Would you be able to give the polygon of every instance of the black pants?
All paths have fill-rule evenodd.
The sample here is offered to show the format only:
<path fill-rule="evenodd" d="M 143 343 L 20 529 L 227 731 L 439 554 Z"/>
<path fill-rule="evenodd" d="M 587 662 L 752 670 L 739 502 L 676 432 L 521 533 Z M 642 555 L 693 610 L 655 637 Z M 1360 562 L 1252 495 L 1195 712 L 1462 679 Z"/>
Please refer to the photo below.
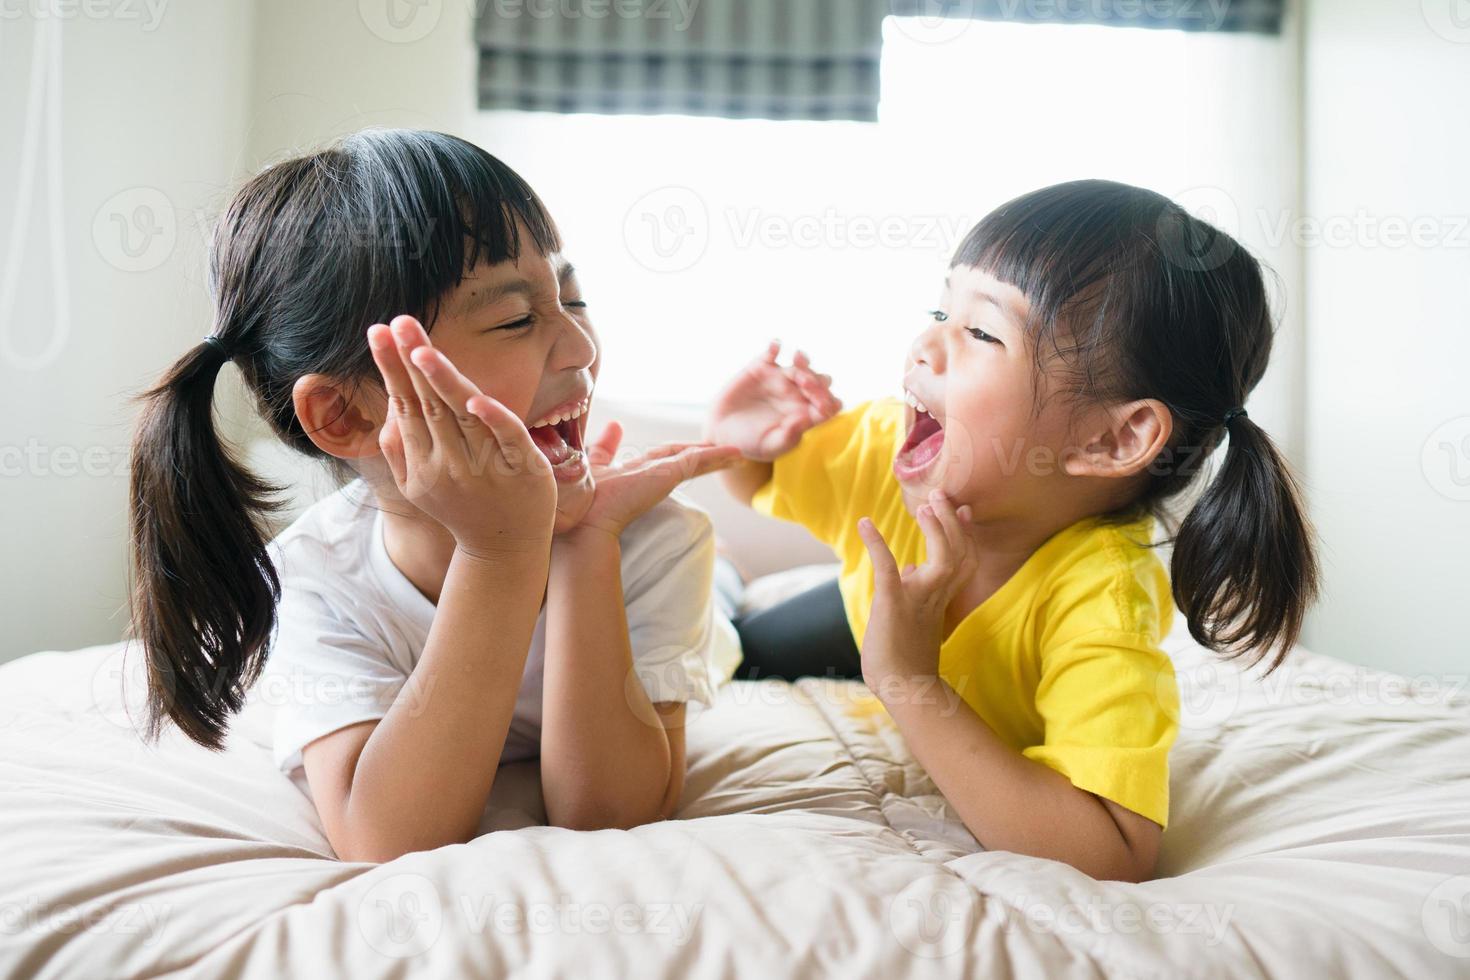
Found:
<path fill-rule="evenodd" d="M 735 676 L 742 679 L 780 678 L 790 680 L 805 676 L 861 678 L 860 656 L 849 626 L 837 582 L 833 580 L 809 590 L 767 609 L 733 619 L 743 647 L 744 659 Z"/>

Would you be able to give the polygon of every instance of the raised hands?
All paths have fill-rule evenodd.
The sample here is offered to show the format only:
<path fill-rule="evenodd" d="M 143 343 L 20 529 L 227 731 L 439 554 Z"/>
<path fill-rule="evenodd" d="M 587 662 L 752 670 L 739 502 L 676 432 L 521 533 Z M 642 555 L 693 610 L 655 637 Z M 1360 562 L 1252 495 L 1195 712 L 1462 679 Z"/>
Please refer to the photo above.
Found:
<path fill-rule="evenodd" d="M 969 505 L 956 509 L 942 491 L 935 490 L 916 515 L 926 543 L 926 561 L 920 566 L 909 565 L 901 570 L 881 534 L 868 517 L 860 520 L 857 527 L 873 565 L 875 595 L 861 651 L 863 678 L 875 692 L 894 679 L 902 682 L 937 674 L 940 647 L 946 635 L 945 623 L 948 604 L 977 571 L 976 548 L 965 527 L 972 520 Z"/>
<path fill-rule="evenodd" d="M 496 557 L 514 553 L 545 552 L 549 548 L 558 493 L 549 462 L 538 450 L 521 420 L 501 403 L 484 394 L 433 347 L 419 322 L 411 316 L 398 316 L 390 327 L 378 323 L 368 330 L 368 341 L 387 390 L 389 410 L 378 441 L 402 496 L 449 529 L 461 551 L 480 557 Z"/>
<path fill-rule="evenodd" d="M 797 351 L 789 368 L 778 364 L 781 342 L 773 341 L 762 355 L 745 367 L 716 398 L 706 432 L 709 441 L 735 447 L 748 459 L 770 462 L 794 448 L 807 430 L 837 414 L 843 405 L 830 391 L 831 377 L 814 372 L 805 353 Z"/>
<path fill-rule="evenodd" d="M 618 536 L 627 525 L 661 501 L 682 482 L 732 465 L 742 458 L 737 447 L 695 443 L 675 443 L 659 446 L 640 454 L 619 459 L 618 452 L 623 432 L 618 422 L 610 422 L 588 450 L 595 486 L 594 500 L 587 513 L 573 530 L 592 528 Z"/>

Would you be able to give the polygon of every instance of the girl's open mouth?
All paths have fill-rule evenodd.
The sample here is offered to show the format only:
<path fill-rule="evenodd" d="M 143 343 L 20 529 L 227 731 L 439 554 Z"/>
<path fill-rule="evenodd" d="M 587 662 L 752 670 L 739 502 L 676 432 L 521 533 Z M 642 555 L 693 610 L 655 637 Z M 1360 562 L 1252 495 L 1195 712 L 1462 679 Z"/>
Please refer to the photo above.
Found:
<path fill-rule="evenodd" d="M 901 481 L 916 480 L 939 457 L 944 443 L 944 430 L 937 418 L 924 409 L 911 405 L 909 411 L 911 418 L 907 438 L 895 457 L 893 468 L 895 474 Z"/>
<path fill-rule="evenodd" d="M 583 431 L 590 402 L 589 397 L 551 413 L 534 426 L 528 426 L 529 433 L 536 446 L 552 465 L 554 476 L 558 482 L 576 482 L 588 472 L 588 462 L 584 450 Z"/>

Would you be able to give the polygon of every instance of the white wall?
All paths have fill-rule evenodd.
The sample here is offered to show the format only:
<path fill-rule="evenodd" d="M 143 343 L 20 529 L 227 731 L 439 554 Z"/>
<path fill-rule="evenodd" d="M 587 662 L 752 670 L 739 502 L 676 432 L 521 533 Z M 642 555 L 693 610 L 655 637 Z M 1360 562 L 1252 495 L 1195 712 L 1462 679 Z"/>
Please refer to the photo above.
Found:
<path fill-rule="evenodd" d="M 126 625 L 126 452 L 135 413 L 130 398 L 212 328 L 203 275 L 205 233 L 239 182 L 263 164 L 369 124 L 460 129 L 473 104 L 474 56 L 468 2 L 422 5 L 431 17 L 397 24 L 385 20 L 390 4 L 225 0 L 200 2 L 102 0 L 86 4 L 7 4 L 0 19 L 0 285 L 11 275 L 13 305 L 0 313 L 8 338 L 0 346 L 0 510 L 4 515 L 0 577 L 0 662 L 39 649 L 66 649 L 117 639 Z M 232 371 L 225 371 L 217 402 L 227 431 L 243 439 L 252 432 Z M 55 59 L 52 29 L 59 29 L 60 101 L 53 106 L 31 76 L 38 49 Z M 30 125 L 39 148 L 34 178 L 22 182 Z M 59 180 L 59 212 L 49 211 L 47 177 Z M 61 18 L 41 19 L 35 10 L 62 9 Z"/>
<path fill-rule="evenodd" d="M 3 560 L 0 564 L 0 661 L 37 649 L 69 648 L 117 638 L 126 619 L 126 483 L 124 462 L 132 415 L 126 400 L 209 328 L 209 310 L 200 282 L 202 250 L 195 212 L 210 208 L 244 170 L 245 116 L 251 48 L 249 6 L 244 0 L 211 0 L 149 7 L 142 4 L 7 4 L 0 22 L 0 280 L 13 286 L 8 304 L 0 284 L 0 406 L 0 512 L 3 516 Z M 37 58 L 57 67 L 60 86 L 34 84 L 31 73 Z M 38 20 L 30 11 L 56 7 L 69 14 L 62 20 Z M 24 174 L 28 146 L 38 151 L 32 175 Z"/>
<path fill-rule="evenodd" d="M 1363 0 L 1312 0 L 1307 5 L 1304 55 L 1306 216 L 1334 230 L 1322 241 L 1305 243 L 1307 350 L 1306 474 L 1325 553 L 1326 597 L 1311 623 L 1310 645 L 1354 661 L 1400 670 L 1465 677 L 1470 668 L 1470 639 L 1465 610 L 1470 581 L 1470 226 L 1470 24 L 1456 0 L 1393 4 Z M 1404 242 L 1417 219 L 1419 243 Z"/>
<path fill-rule="evenodd" d="M 10 338 L 0 349 L 0 476 L 5 558 L 0 570 L 1 660 L 37 649 L 73 647 L 118 637 L 125 619 L 126 482 L 119 467 L 133 419 L 125 400 L 208 329 L 209 308 L 202 285 L 203 229 L 240 179 L 262 164 L 369 124 L 436 127 L 473 135 L 494 150 L 521 138 L 476 118 L 470 2 L 421 4 L 419 19 L 397 24 L 377 19 L 375 3 L 215 0 L 207 4 L 166 3 L 155 24 L 146 6 L 114 4 L 112 17 L 75 16 L 62 23 L 59 165 L 42 156 L 38 173 L 60 173 L 63 212 L 53 221 L 43 180 L 18 188 L 24 157 L 32 53 L 46 26 L 28 16 L 0 21 L 0 270 L 18 260 L 13 309 L 0 315 Z M 1195 110 L 1179 150 L 1189 186 L 1162 189 L 1225 208 L 1238 233 L 1282 273 L 1287 298 L 1283 347 L 1253 409 L 1303 464 L 1325 544 L 1329 590 L 1308 638 L 1326 652 L 1410 671 L 1463 669 L 1467 652 L 1455 605 L 1470 578 L 1470 500 L 1470 450 L 1465 368 L 1470 356 L 1470 247 L 1442 220 L 1438 245 L 1391 247 L 1364 240 L 1300 248 L 1281 236 L 1280 220 L 1446 217 L 1470 215 L 1470 130 L 1470 45 L 1433 0 L 1395 10 L 1366 0 L 1312 0 L 1305 9 L 1305 206 L 1298 208 L 1297 90 L 1290 31 L 1285 39 L 1191 38 L 1182 87 Z M 143 220 L 139 205 L 151 205 L 166 234 L 135 258 L 124 252 L 116 220 Z M 1212 60 L 1229 58 L 1237 77 L 1280 104 L 1226 97 L 1213 84 Z M 53 353 L 47 350 L 63 309 L 51 285 L 53 239 L 62 243 L 70 330 Z M 227 382 L 221 409 L 241 439 L 254 434 Z M 1244 148 L 1220 134 L 1254 123 L 1258 135 Z M 12 236 L 25 201 L 31 205 L 29 227 Z"/>

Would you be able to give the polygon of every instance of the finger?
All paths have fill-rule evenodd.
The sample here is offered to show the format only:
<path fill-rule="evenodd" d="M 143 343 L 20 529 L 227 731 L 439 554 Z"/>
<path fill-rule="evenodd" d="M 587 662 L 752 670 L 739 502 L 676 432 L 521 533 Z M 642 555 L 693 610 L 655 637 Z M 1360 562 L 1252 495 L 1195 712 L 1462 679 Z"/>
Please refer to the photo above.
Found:
<path fill-rule="evenodd" d="M 499 448 L 500 455 L 512 472 L 518 472 L 530 465 L 535 465 L 535 459 L 545 459 L 536 447 L 521 419 L 496 399 L 482 393 L 468 400 L 465 409 L 479 418 L 489 429 Z"/>
<path fill-rule="evenodd" d="M 660 453 L 670 447 L 660 447 L 630 463 L 624 468 L 627 473 L 653 473 L 661 478 L 675 480 L 675 484 L 734 466 L 742 457 L 737 448 L 726 445 L 692 445 L 674 453 Z"/>
<path fill-rule="evenodd" d="M 420 399 L 420 410 L 435 445 L 443 451 L 463 454 L 467 448 L 466 440 L 457 419 L 457 413 L 442 397 L 424 372 L 422 365 L 433 356 L 426 344 L 415 343 L 405 354 L 406 367 L 410 378 Z"/>
<path fill-rule="evenodd" d="M 478 457 L 489 437 L 488 431 L 480 419 L 463 408 L 471 398 L 481 393 L 478 387 L 464 376 L 442 352 L 430 346 L 415 347 L 411 360 L 433 387 L 443 404 L 472 457 Z"/>
<path fill-rule="evenodd" d="M 891 590 L 900 584 L 899 572 L 895 560 L 882 535 L 870 519 L 864 516 L 858 523 L 857 528 L 873 565 L 875 586 L 881 590 Z"/>
<path fill-rule="evenodd" d="M 668 457 L 692 448 L 707 448 L 712 447 L 716 444 L 709 442 L 701 442 L 699 443 L 670 443 L 654 447 L 638 457 L 639 461 Z"/>
<path fill-rule="evenodd" d="M 397 420 L 398 442 L 406 459 L 418 459 L 421 451 L 425 451 L 429 441 L 427 429 L 419 412 L 419 402 L 390 328 L 381 324 L 375 324 L 368 330 L 368 340 L 375 364 L 383 378 L 388 404 L 387 409 L 389 417 Z"/>
<path fill-rule="evenodd" d="M 615 457 L 623 436 L 622 426 L 617 421 L 610 421 L 603 429 L 602 433 L 593 442 L 588 448 L 587 452 L 589 460 L 592 464 L 600 466 L 610 465 Z"/>
<path fill-rule="evenodd" d="M 957 514 L 952 501 L 941 490 L 933 490 L 930 495 L 930 505 L 938 518 L 946 536 L 951 555 L 962 556 L 965 549 L 966 535 Z"/>
<path fill-rule="evenodd" d="M 937 571 L 947 571 L 950 564 L 951 552 L 945 532 L 931 505 L 925 504 L 919 508 L 917 516 L 926 544 L 926 555 L 924 564 L 926 568 Z"/>
<path fill-rule="evenodd" d="M 967 576 L 973 575 L 978 565 L 978 551 L 974 538 L 968 533 L 968 529 L 973 522 L 973 512 L 970 505 L 964 505 L 957 510 L 956 515 L 960 523 L 964 541 L 962 554 L 961 567 L 962 573 Z"/>
<path fill-rule="evenodd" d="M 819 375 L 808 370 L 793 372 L 793 379 L 803 396 L 820 414 L 823 419 L 827 418 L 841 410 L 841 402 L 829 391 L 832 380 L 829 375 Z"/>
<path fill-rule="evenodd" d="M 757 358 L 756 363 L 763 364 L 775 365 L 778 361 L 782 346 L 782 342 L 778 339 L 772 339 L 768 345 L 767 349 L 761 356 Z"/>
<path fill-rule="evenodd" d="M 418 400 L 418 413 L 423 419 L 425 432 L 436 440 L 445 438 L 447 433 L 459 439 L 458 433 L 447 429 L 444 424 L 453 413 L 437 394 L 420 369 L 413 363 L 412 354 L 417 347 L 429 345 L 428 336 L 416 319 L 406 314 L 394 318 L 390 326 L 406 374 Z"/>
<path fill-rule="evenodd" d="M 823 383 L 824 378 L 827 385 L 831 383 L 830 377 L 819 373 L 814 370 L 808 356 L 803 352 L 799 351 L 793 358 L 792 365 L 788 370 L 794 380 L 810 382 L 819 386 Z"/>
<path fill-rule="evenodd" d="M 776 428 L 770 431 L 762 441 L 761 448 L 763 454 L 782 454 L 797 445 L 805 431 L 814 424 L 808 413 L 797 412 L 792 414 Z"/>
<path fill-rule="evenodd" d="M 381 428 L 378 439 L 380 448 L 396 483 L 401 487 L 406 485 L 406 470 L 403 444 L 398 424 L 398 416 L 390 415 Z"/>
<path fill-rule="evenodd" d="M 685 449 L 674 455 L 650 461 L 646 468 L 671 476 L 677 476 L 679 483 L 730 467 L 742 459 L 742 455 L 736 447 L 716 446 L 694 446 Z"/>

